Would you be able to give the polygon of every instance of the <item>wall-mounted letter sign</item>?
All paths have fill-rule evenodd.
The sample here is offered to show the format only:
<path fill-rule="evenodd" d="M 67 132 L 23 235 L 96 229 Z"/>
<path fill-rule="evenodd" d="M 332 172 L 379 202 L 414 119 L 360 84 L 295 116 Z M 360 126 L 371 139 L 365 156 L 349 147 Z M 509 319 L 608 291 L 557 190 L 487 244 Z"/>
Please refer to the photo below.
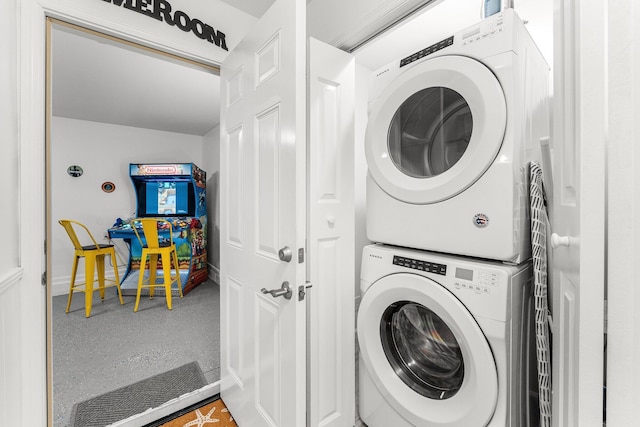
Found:
<path fill-rule="evenodd" d="M 166 0 L 103 0 L 103 1 L 114 4 L 164 22 L 171 26 L 175 26 L 186 32 L 191 32 L 201 39 L 209 42 L 223 49 L 228 51 L 225 38 L 225 34 L 204 23 L 198 19 L 192 19 L 182 10 L 173 11 L 170 3 Z"/>

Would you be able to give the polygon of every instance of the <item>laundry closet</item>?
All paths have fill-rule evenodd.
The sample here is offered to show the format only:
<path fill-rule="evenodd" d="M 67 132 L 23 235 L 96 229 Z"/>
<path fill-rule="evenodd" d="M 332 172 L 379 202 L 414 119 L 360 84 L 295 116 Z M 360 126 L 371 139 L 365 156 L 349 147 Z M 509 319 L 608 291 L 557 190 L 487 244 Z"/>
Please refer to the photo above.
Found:
<path fill-rule="evenodd" d="M 544 148 L 538 144 L 550 136 L 550 66 L 514 9 L 506 8 L 464 28 L 451 29 L 451 35 L 435 35 L 409 53 L 372 72 L 364 146 L 368 170 L 366 182 L 366 236 L 375 243 L 363 251 L 358 317 L 360 416 L 368 426 L 410 425 L 551 425 L 549 324 L 535 329 L 541 302 L 546 316 L 548 301 L 534 300 L 534 294 L 547 294 L 547 282 L 537 283 L 531 261 L 529 175 L 533 162 L 539 166 Z M 446 15 L 453 3 L 432 6 L 419 28 L 428 28 Z M 417 25 L 418 17 L 406 26 Z"/>

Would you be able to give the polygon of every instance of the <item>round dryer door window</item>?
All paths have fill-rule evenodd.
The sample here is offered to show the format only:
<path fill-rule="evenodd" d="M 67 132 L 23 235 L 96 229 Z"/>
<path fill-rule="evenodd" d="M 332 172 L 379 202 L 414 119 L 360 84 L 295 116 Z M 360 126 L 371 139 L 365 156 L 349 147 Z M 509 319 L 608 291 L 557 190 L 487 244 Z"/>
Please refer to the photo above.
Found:
<path fill-rule="evenodd" d="M 506 128 L 506 102 L 501 85 L 491 70 L 479 61 L 466 57 L 451 55 L 429 59 L 408 69 L 389 85 L 376 101 L 369 117 L 365 139 L 365 151 L 370 174 L 379 186 L 390 195 L 407 203 L 420 204 L 436 203 L 455 196 L 466 189 L 479 179 L 495 159 L 502 144 Z"/>
<path fill-rule="evenodd" d="M 417 178 L 428 178 L 437 176 L 452 168 L 464 154 L 471 138 L 473 127 L 473 119 L 469 105 L 459 93 L 446 87 L 431 87 L 417 92 L 402 103 L 396 112 L 389 127 L 388 148 L 392 161 L 399 170 L 409 176 Z"/>

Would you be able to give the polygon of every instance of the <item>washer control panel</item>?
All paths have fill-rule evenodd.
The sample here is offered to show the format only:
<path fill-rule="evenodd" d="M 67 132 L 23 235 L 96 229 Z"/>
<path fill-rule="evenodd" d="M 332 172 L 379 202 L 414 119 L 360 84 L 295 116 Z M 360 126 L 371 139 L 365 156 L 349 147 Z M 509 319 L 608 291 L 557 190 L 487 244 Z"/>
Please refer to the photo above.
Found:
<path fill-rule="evenodd" d="M 394 255 L 393 260 L 393 264 L 421 271 L 429 272 L 441 275 L 446 276 L 447 270 L 447 266 L 443 264 L 433 263 L 428 261 L 420 260 Z"/>
<path fill-rule="evenodd" d="M 456 289 L 465 290 L 483 294 L 491 294 L 491 289 L 497 286 L 498 280 L 497 274 L 487 271 L 478 271 L 456 267 L 455 272 L 455 280 L 454 285 Z"/>

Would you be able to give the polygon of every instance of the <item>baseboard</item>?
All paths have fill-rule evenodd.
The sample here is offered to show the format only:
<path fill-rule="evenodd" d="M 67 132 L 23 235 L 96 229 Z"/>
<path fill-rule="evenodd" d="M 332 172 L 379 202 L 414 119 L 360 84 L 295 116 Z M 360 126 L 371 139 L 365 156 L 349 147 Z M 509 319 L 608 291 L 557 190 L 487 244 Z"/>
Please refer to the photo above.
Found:
<path fill-rule="evenodd" d="M 220 275 L 219 268 L 210 263 L 208 263 L 208 273 L 209 279 L 219 285 L 220 283 Z"/>
<path fill-rule="evenodd" d="M 51 292 L 52 296 L 68 295 L 71 276 L 59 276 L 51 279 Z M 76 283 L 82 283 L 86 280 L 84 274 L 79 272 L 76 277 Z M 112 280 L 115 276 L 112 271 L 105 271 L 105 278 Z M 118 273 L 121 279 L 125 276 L 126 268 L 119 269 Z"/>
<path fill-rule="evenodd" d="M 0 279 L 0 295 L 6 290 L 10 288 L 16 284 L 20 282 L 23 276 L 24 272 L 23 268 L 15 268 L 9 272 L 6 276 Z"/>
<path fill-rule="evenodd" d="M 69 287 L 71 276 L 60 276 L 51 279 L 51 286 L 52 296 L 68 295 Z M 217 284 L 220 284 L 220 276 L 219 269 L 212 264 L 208 262 L 208 277 Z M 84 274 L 79 273 L 76 278 L 76 282 L 80 283 L 84 282 Z M 112 271 L 110 275 L 108 271 L 104 273 L 106 279 L 112 279 L 115 277 Z M 126 268 L 119 268 L 119 273 L 121 280 L 126 271 Z"/>
<path fill-rule="evenodd" d="M 140 414 L 134 415 L 124 420 L 119 421 L 108 426 L 109 427 L 138 427 L 148 424 L 179 411 L 213 396 L 220 393 L 220 381 L 217 381 L 191 393 L 185 394 L 162 405 L 156 408 L 151 408 Z"/>

